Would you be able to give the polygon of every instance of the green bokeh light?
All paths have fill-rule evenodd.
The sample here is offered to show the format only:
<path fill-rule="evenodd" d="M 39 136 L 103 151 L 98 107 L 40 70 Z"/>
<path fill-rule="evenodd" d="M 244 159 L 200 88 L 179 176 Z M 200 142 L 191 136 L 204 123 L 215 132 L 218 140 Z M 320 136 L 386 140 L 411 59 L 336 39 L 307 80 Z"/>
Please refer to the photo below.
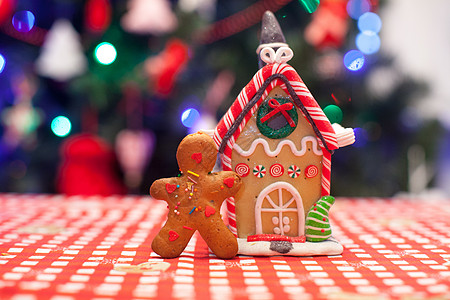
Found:
<path fill-rule="evenodd" d="M 70 133 L 71 129 L 72 126 L 70 121 L 67 117 L 63 116 L 57 116 L 59 117 L 55 117 L 51 123 L 51 129 L 54 134 L 60 137 L 64 137 L 66 136 Z"/>
<path fill-rule="evenodd" d="M 320 3 L 320 0 L 299 0 L 299 1 L 307 12 L 309 13 L 313 13 L 318 7 Z"/>

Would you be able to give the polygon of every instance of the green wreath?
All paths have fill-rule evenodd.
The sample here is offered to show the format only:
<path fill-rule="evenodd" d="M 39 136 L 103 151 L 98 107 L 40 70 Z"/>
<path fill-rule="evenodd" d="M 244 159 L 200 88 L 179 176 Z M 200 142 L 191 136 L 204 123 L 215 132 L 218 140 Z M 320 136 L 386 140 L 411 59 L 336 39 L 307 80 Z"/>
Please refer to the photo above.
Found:
<path fill-rule="evenodd" d="M 258 111 L 256 123 L 259 130 L 265 136 L 272 139 L 280 139 L 289 136 L 295 129 L 298 123 L 298 114 L 295 105 L 287 98 L 272 98 L 264 101 L 261 105 Z"/>

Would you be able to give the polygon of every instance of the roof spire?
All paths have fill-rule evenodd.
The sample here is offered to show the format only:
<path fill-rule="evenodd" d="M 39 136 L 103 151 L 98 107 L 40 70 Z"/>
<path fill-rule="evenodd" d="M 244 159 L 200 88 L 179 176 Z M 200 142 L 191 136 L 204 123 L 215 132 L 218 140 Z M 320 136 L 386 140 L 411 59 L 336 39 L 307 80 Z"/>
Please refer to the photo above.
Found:
<path fill-rule="evenodd" d="M 265 47 L 270 47 L 276 52 L 277 49 L 283 46 L 288 47 L 284 36 L 280 26 L 274 14 L 270 11 L 266 11 L 262 18 L 261 32 L 260 43 L 256 51 L 258 55 L 259 67 L 260 69 L 267 63 L 261 60 L 260 55 L 261 50 Z"/>

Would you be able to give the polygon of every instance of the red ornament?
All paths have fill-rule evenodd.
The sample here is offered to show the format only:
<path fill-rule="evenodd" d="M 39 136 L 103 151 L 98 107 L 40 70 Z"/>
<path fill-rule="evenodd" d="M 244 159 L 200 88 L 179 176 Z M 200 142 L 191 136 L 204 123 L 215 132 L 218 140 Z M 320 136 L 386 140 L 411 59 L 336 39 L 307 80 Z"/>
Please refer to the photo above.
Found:
<path fill-rule="evenodd" d="M 110 146 L 101 138 L 90 134 L 81 134 L 68 137 L 63 144 L 61 150 L 62 161 L 60 165 L 57 180 L 57 188 L 58 192 L 69 195 L 101 195 L 106 196 L 116 194 L 126 194 L 126 189 L 118 175 L 118 164 L 114 153 Z"/>
<path fill-rule="evenodd" d="M 329 47 L 334 48 L 339 48 L 343 43 L 347 34 L 349 25 L 348 22 L 348 15 L 346 8 L 347 0 L 323 0 L 317 10 L 312 15 L 313 18 L 310 24 L 305 28 L 305 40 L 319 50 Z"/>
<path fill-rule="evenodd" d="M 10 21 L 9 20 L 14 10 L 16 5 L 16 1 L 14 0 L 0 0 L 0 24 L 1 24 L 6 21 Z"/>
<path fill-rule="evenodd" d="M 111 14 L 112 10 L 109 0 L 87 0 L 85 7 L 85 23 L 88 29 L 94 32 L 104 32 L 109 26 L 111 22 Z"/>
<path fill-rule="evenodd" d="M 149 75 L 151 84 L 156 93 L 162 96 L 168 96 L 172 91 L 176 79 L 183 69 L 187 62 L 188 58 L 188 46 L 182 41 L 178 39 L 172 39 L 167 44 L 165 49 L 161 53 L 154 57 L 149 58 L 145 63 L 145 68 L 148 75 Z"/>

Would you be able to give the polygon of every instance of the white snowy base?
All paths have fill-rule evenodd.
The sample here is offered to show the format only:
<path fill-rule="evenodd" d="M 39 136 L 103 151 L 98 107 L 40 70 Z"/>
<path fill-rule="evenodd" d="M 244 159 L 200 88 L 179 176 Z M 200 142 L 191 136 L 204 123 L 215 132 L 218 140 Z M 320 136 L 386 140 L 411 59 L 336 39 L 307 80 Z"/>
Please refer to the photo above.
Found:
<path fill-rule="evenodd" d="M 238 254 L 256 256 L 274 256 L 278 255 L 301 256 L 330 255 L 338 255 L 343 253 L 343 246 L 335 239 L 332 237 L 324 241 L 320 242 L 292 243 L 281 241 L 271 242 L 267 241 L 247 242 L 247 238 L 238 238 L 238 243 L 239 249 Z"/>

